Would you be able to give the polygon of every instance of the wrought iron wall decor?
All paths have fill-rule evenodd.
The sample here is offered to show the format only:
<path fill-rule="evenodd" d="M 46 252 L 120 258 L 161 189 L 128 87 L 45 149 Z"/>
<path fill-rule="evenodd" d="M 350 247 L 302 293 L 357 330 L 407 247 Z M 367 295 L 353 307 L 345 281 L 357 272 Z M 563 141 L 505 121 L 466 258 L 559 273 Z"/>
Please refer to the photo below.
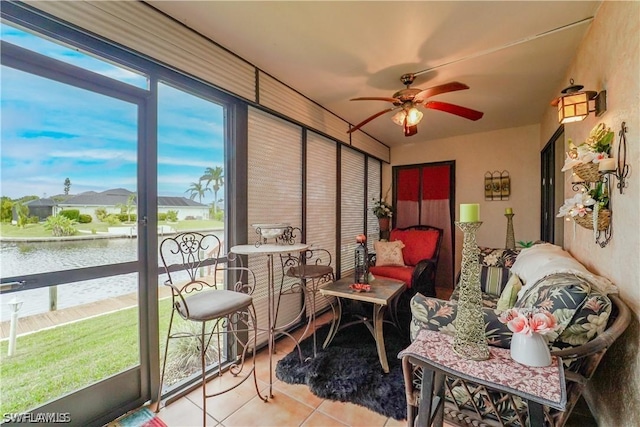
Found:
<path fill-rule="evenodd" d="M 487 171 L 484 176 L 485 200 L 509 200 L 510 192 L 510 176 L 508 171 L 505 170 L 501 172 L 497 171 L 491 172 Z"/>
<path fill-rule="evenodd" d="M 593 180 L 586 180 L 575 175 L 580 180 L 573 179 L 572 186 L 572 190 L 588 193 L 597 200 L 606 200 L 606 204 L 602 209 L 597 202 L 592 206 L 592 212 L 589 212 L 582 217 L 578 216 L 574 217 L 575 222 L 585 228 L 593 230 L 594 240 L 599 246 L 604 248 L 609 242 L 612 236 L 612 219 L 611 198 L 614 177 L 618 181 L 616 186 L 623 195 L 623 189 L 628 186 L 627 177 L 629 173 L 629 166 L 626 161 L 626 136 L 627 130 L 626 123 L 622 121 L 619 133 L 619 141 L 617 149 L 617 160 L 615 164 L 615 168 L 608 169 L 607 167 L 603 168 L 603 161 L 600 165 L 597 178 L 593 178 Z"/>

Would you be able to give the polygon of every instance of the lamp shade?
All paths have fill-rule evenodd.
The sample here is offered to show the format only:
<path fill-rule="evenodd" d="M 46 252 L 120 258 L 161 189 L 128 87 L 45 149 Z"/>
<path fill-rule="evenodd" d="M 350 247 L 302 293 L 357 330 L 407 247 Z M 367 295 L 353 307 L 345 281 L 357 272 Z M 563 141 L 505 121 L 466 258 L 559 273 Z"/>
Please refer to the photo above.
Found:
<path fill-rule="evenodd" d="M 589 97 L 587 92 L 577 92 L 568 94 L 559 98 L 558 107 L 558 120 L 561 124 L 584 120 L 589 115 Z"/>
<path fill-rule="evenodd" d="M 418 124 L 421 120 L 423 116 L 423 113 L 418 110 L 417 108 L 413 107 L 407 111 L 407 121 L 406 125 L 409 126 L 413 126 Z"/>

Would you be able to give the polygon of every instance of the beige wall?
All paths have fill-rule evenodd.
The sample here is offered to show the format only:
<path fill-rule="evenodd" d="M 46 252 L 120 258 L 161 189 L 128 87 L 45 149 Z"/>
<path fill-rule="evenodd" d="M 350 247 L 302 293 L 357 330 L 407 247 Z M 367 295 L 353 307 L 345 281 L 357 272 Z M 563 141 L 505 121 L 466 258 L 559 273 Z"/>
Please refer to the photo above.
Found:
<path fill-rule="evenodd" d="M 477 234 L 478 245 L 493 247 L 504 247 L 506 239 L 506 219 L 504 215 L 505 207 L 512 207 L 514 214 L 514 228 L 516 241 L 534 241 L 539 238 L 540 174 L 540 153 L 539 142 L 541 137 L 538 125 L 533 125 L 424 142 L 413 142 L 397 147 L 393 147 L 391 153 L 391 162 L 393 166 L 455 160 L 456 164 L 456 220 L 459 216 L 459 203 L 479 203 L 482 225 Z M 508 201 L 484 201 L 484 173 L 507 170 L 511 178 L 511 195 Z M 462 236 L 461 230 L 456 230 L 456 241 L 455 268 L 457 273 L 461 260 Z"/>
<path fill-rule="evenodd" d="M 627 159 L 631 169 L 629 183 L 622 196 L 616 189 L 611 196 L 613 238 L 604 249 L 593 242 L 592 232 L 582 227 L 565 226 L 564 246 L 589 269 L 610 279 L 619 287 L 621 297 L 631 308 L 635 314 L 632 325 L 605 356 L 591 386 L 586 392 L 587 400 L 601 426 L 640 426 L 640 335 L 638 325 L 640 310 L 640 178 L 640 94 L 640 2 L 605 2 L 601 6 L 564 79 L 565 87 L 571 78 L 589 90 L 607 90 L 607 112 L 601 117 L 589 116 L 584 122 L 572 123 L 565 125 L 565 138 L 570 138 L 577 143 L 584 141 L 592 127 L 602 121 L 617 133 L 613 155 L 617 154 L 618 133 L 623 120 L 627 126 Z M 551 109 L 542 119 L 540 145 L 544 145 L 557 127 L 555 112 Z M 570 198 L 574 193 L 569 185 L 565 185 L 565 195 Z M 570 179 L 567 172 L 566 183 Z"/>

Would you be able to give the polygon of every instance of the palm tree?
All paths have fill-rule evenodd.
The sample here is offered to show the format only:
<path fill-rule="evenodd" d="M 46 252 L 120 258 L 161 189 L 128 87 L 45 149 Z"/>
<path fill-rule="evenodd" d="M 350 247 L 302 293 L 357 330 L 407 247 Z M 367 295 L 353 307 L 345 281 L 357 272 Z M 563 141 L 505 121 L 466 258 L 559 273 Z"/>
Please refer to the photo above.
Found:
<path fill-rule="evenodd" d="M 218 213 L 217 212 L 218 192 L 224 184 L 223 168 L 217 165 L 214 169 L 210 167 L 205 169 L 204 175 L 199 179 L 202 181 L 206 181 L 205 187 L 208 189 L 209 185 L 213 182 L 212 189 L 214 196 L 214 200 L 213 204 L 214 210 L 214 214 Z"/>
<path fill-rule="evenodd" d="M 197 182 L 193 182 L 191 183 L 189 188 L 184 192 L 188 193 L 192 193 L 190 195 L 190 200 L 194 200 L 196 196 L 199 198 L 199 201 L 201 204 L 202 198 L 205 195 L 206 191 L 212 191 L 204 186 L 203 186 L 201 181 Z"/>
<path fill-rule="evenodd" d="M 124 204 L 119 204 L 115 205 L 121 209 L 121 213 L 127 214 L 127 222 L 131 223 L 131 214 L 136 208 L 137 207 L 135 201 L 136 201 L 136 197 L 135 193 L 133 193 L 128 196 L 127 202 Z"/>

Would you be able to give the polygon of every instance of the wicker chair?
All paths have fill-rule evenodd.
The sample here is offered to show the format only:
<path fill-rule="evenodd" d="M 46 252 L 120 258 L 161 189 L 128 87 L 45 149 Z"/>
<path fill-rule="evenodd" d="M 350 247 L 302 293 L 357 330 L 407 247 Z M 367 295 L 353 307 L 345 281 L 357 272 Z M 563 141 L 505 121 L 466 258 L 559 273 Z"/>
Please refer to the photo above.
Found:
<path fill-rule="evenodd" d="M 460 426 L 489 426 L 493 427 L 510 425 L 517 426 L 526 426 L 528 414 L 526 403 L 512 395 L 498 392 L 468 381 L 445 377 L 444 420 L 448 423 Z M 546 425 L 556 427 L 564 426 L 572 411 L 597 368 L 603 356 L 614 341 L 625 331 L 631 320 L 630 310 L 622 300 L 615 295 L 609 295 L 613 308 L 606 330 L 588 343 L 568 349 L 552 352 L 552 355 L 561 357 L 565 365 L 565 375 L 567 398 L 565 411 L 544 407 Z M 419 388 L 421 375 L 417 367 L 410 371 L 404 371 L 407 402 L 407 411 L 408 425 L 413 426 L 418 409 L 420 394 Z M 483 402 L 482 408 L 476 402 Z M 457 390 L 454 397 L 453 389 Z"/>

